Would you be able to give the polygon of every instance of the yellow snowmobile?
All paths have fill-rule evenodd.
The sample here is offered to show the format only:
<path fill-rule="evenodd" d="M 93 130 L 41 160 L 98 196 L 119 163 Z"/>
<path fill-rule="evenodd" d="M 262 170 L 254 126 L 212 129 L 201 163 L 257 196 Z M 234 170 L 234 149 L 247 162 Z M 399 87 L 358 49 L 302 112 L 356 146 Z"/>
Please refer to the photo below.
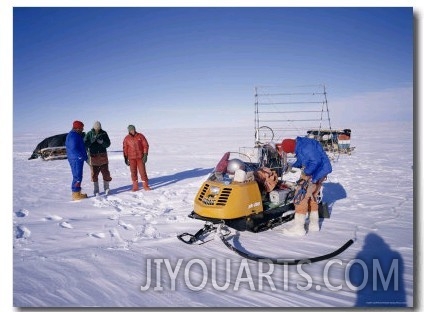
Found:
<path fill-rule="evenodd" d="M 264 231 L 291 220 L 294 216 L 294 207 L 293 203 L 297 181 L 300 177 L 300 169 L 292 170 L 290 178 L 285 171 L 288 165 L 281 155 L 270 145 L 260 147 L 260 162 L 252 162 L 240 158 L 249 158 L 242 154 L 226 152 L 207 179 L 201 186 L 194 199 L 194 208 L 189 217 L 206 221 L 213 224 L 222 223 L 237 230 L 256 232 Z M 177 237 L 187 243 L 191 243 L 195 240 L 191 234 L 183 233 Z M 236 158 L 230 158 L 230 154 L 238 154 Z M 184 238 L 188 236 L 192 242 Z"/>
<path fill-rule="evenodd" d="M 200 188 L 194 200 L 194 210 L 189 216 L 193 218 L 209 221 L 216 223 L 224 221 L 226 225 L 239 230 L 245 230 L 256 232 L 267 229 L 281 223 L 281 221 L 288 221 L 292 214 L 294 209 L 293 200 L 294 190 L 294 186 L 276 180 L 277 173 L 275 169 L 268 171 L 270 178 L 275 184 L 275 190 L 266 190 L 266 181 L 262 181 L 258 176 L 258 172 L 266 171 L 257 164 L 244 162 L 238 158 L 227 159 L 228 152 L 212 173 Z M 284 215 L 285 219 L 281 219 Z"/>
<path fill-rule="evenodd" d="M 178 239 L 187 244 L 205 243 L 204 238 L 211 232 L 216 232 L 226 247 L 243 257 L 251 260 L 258 261 L 266 259 L 274 264 L 285 265 L 295 265 L 301 263 L 313 263 L 334 257 L 341 253 L 355 242 L 352 238 L 335 251 L 320 256 L 296 259 L 284 259 L 284 257 L 271 258 L 253 254 L 239 249 L 228 241 L 225 237 L 231 233 L 228 227 L 241 231 L 261 232 L 294 219 L 294 203 L 299 200 L 298 196 L 302 194 L 302 184 L 298 185 L 301 175 L 301 169 L 287 170 L 287 161 L 276 152 L 272 146 L 260 147 L 261 155 L 260 162 L 243 161 L 239 158 L 230 158 L 231 153 L 227 152 L 200 188 L 194 200 L 194 210 L 190 213 L 189 217 L 206 221 L 204 227 L 194 234 L 184 233 L 177 235 Z M 318 197 L 320 219 L 329 217 L 327 205 L 322 202 L 322 192 Z"/>

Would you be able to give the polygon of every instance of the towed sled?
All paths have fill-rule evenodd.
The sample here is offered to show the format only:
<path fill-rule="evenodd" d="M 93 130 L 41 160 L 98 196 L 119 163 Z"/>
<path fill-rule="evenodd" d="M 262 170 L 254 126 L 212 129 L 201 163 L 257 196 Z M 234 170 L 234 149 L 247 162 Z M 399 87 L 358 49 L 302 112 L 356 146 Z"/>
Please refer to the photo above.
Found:
<path fill-rule="evenodd" d="M 66 149 L 65 144 L 66 138 L 68 133 L 64 133 L 48 137 L 44 139 L 37 145 L 32 154 L 27 160 L 36 159 L 40 157 L 44 160 L 51 160 L 66 159 L 67 157 Z"/>
<path fill-rule="evenodd" d="M 312 138 L 320 142 L 323 148 L 327 152 L 334 152 L 351 155 L 355 148 L 355 147 L 351 146 L 351 129 L 333 130 L 335 129 L 311 129 L 307 131 L 307 137 Z"/>
<path fill-rule="evenodd" d="M 40 157 L 44 160 L 54 160 L 67 159 L 67 155 L 66 148 L 65 146 L 59 146 L 57 147 L 53 147 L 45 148 L 40 150 Z"/>

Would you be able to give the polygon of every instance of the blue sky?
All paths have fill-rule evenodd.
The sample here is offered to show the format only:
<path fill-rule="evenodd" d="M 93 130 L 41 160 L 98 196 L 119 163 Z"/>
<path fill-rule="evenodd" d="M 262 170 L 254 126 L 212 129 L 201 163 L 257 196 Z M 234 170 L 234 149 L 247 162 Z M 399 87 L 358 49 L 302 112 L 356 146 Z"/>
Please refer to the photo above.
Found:
<path fill-rule="evenodd" d="M 258 85 L 299 85 L 324 83 L 327 87 L 330 112 L 333 123 L 342 127 L 352 127 L 361 121 L 412 120 L 413 82 L 413 8 L 334 8 L 240 7 L 190 8 L 184 7 L 164 8 L 132 7 L 78 8 L 14 7 L 13 12 L 13 125 L 15 133 L 31 132 L 42 125 L 53 133 L 68 131 L 74 119 L 82 120 L 88 129 L 96 119 L 101 121 L 105 129 L 125 129 L 128 124 L 134 124 L 139 128 L 166 128 L 253 125 L 254 111 L 254 87 Z"/>

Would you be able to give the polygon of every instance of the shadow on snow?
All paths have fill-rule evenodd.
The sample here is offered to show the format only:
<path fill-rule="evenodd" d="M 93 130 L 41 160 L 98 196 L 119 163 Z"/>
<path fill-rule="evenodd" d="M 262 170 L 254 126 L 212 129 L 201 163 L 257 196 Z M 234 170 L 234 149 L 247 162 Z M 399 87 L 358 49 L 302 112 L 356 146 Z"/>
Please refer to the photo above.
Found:
<path fill-rule="evenodd" d="M 323 184 L 323 202 L 327 203 L 328 207 L 328 211 L 331 216 L 332 209 L 335 202 L 342 199 L 346 198 L 347 196 L 346 190 L 344 188 L 340 183 L 329 182 Z"/>
<path fill-rule="evenodd" d="M 370 233 L 365 237 L 364 244 L 361 251 L 355 257 L 356 262 L 352 266 L 349 272 L 349 278 L 351 283 L 358 288 L 355 306 L 366 307 L 407 307 L 406 296 L 403 277 L 404 268 L 403 259 L 400 253 L 391 249 L 389 245 L 378 235 L 374 233 Z"/>
<path fill-rule="evenodd" d="M 213 168 L 201 169 L 203 168 L 196 168 L 188 170 L 169 175 L 149 179 L 149 185 L 154 188 L 157 188 L 165 186 L 187 179 L 205 176 L 206 175 L 212 172 Z"/>
<path fill-rule="evenodd" d="M 197 168 L 188 170 L 179 172 L 169 175 L 162 176 L 149 179 L 149 186 L 153 189 L 164 187 L 178 182 L 183 180 L 188 179 L 205 176 L 211 172 L 213 168 Z M 128 184 L 128 185 L 113 189 L 113 193 L 118 193 L 130 190 L 132 189 L 132 184 Z"/>

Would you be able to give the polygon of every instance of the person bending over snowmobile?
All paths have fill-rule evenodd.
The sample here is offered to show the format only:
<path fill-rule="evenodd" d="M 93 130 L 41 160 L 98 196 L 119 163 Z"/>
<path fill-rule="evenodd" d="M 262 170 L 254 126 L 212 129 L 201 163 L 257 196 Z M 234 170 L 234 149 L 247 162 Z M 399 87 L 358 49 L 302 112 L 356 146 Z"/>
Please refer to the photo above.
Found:
<path fill-rule="evenodd" d="M 303 168 L 302 175 L 300 180 L 294 197 L 295 211 L 294 224 L 292 227 L 283 229 L 283 234 L 291 236 L 302 236 L 306 234 L 305 227 L 306 214 L 310 211 L 309 216 L 309 227 L 308 231 L 319 231 L 319 226 L 318 203 L 315 198 L 319 193 L 323 183 L 327 177 L 328 174 L 332 172 L 332 167 L 329 159 L 319 142 L 313 139 L 304 137 L 298 137 L 295 139 L 285 139 L 282 141 L 281 148 L 283 152 L 295 154 L 297 158 L 296 162 L 291 167 Z"/>
<path fill-rule="evenodd" d="M 78 200 L 82 199 L 87 198 L 87 194 L 81 193 L 81 186 L 83 175 L 83 168 L 84 162 L 88 159 L 86 150 L 83 139 L 85 134 L 83 132 L 84 124 L 80 121 L 77 120 L 73 122 L 73 127 L 71 131 L 67 135 L 65 143 L 67 155 L 67 158 L 71 168 L 73 178 L 71 187 L 73 200 Z"/>
<path fill-rule="evenodd" d="M 145 164 L 147 161 L 148 153 L 149 149 L 149 145 L 147 140 L 143 134 L 136 132 L 135 126 L 129 124 L 128 129 L 128 135 L 124 138 L 123 145 L 123 151 L 125 163 L 130 167 L 131 176 L 133 185 L 132 191 L 139 191 L 138 182 L 138 172 L 140 175 L 144 190 L 148 191 L 150 188 L 148 184 L 148 177 L 146 171 Z"/>
<path fill-rule="evenodd" d="M 91 179 L 94 185 L 94 195 L 99 194 L 99 186 L 98 177 L 100 172 L 102 173 L 104 190 L 106 195 L 109 193 L 109 182 L 112 180 L 108 166 L 108 160 L 107 149 L 111 143 L 107 132 L 102 129 L 100 121 L 96 121 L 93 126 L 93 127 L 85 136 L 84 141 L 85 145 L 88 149 L 90 157 L 91 175 Z"/>

